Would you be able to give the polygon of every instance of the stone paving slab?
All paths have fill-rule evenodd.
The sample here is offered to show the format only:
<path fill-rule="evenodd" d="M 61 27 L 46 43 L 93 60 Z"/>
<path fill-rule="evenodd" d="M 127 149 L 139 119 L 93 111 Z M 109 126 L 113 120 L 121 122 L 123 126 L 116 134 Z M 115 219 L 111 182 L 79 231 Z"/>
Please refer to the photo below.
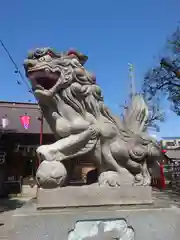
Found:
<path fill-rule="evenodd" d="M 9 238 L 9 233 L 13 227 L 12 218 L 14 211 L 15 210 L 22 207 L 22 209 L 27 207 L 24 206 L 30 206 L 28 207 L 32 208 L 32 204 L 27 204 L 30 200 L 30 198 L 23 198 L 13 197 L 15 198 L 5 199 L 0 199 L 0 240 L 8 240 Z"/>
<path fill-rule="evenodd" d="M 0 214 L 0 240 L 7 239 L 8 239 L 9 233 L 12 228 L 12 219 L 13 211 L 6 211 L 8 212 L 4 212 Z"/>

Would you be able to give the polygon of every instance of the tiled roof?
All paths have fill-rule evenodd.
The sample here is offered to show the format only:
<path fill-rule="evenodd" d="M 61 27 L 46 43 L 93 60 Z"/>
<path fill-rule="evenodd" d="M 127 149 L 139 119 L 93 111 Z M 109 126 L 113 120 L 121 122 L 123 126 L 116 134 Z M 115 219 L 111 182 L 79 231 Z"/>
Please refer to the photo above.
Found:
<path fill-rule="evenodd" d="M 180 139 L 180 137 L 162 137 L 162 140 L 173 140 Z"/>
<path fill-rule="evenodd" d="M 168 158 L 173 159 L 178 159 L 176 160 L 180 159 L 180 148 L 176 149 L 167 150 L 165 154 Z"/>
<path fill-rule="evenodd" d="M 2 129 L 2 126 L 1 119 L 5 117 L 8 119 L 9 123 L 7 127 L 5 128 L 5 132 L 8 131 L 20 133 L 32 133 L 36 134 L 40 133 L 41 123 L 42 122 L 38 119 L 41 117 L 41 112 L 39 107 L 38 104 L 34 103 L 22 103 L 4 102 L 0 102 L 0 124 L 1 124 L 0 128 Z M 20 120 L 20 116 L 26 115 L 24 114 L 27 114 L 30 118 L 30 122 L 29 127 L 26 131 L 23 126 Z M 45 119 L 43 122 L 43 133 L 46 134 L 52 134 L 52 133 Z"/>

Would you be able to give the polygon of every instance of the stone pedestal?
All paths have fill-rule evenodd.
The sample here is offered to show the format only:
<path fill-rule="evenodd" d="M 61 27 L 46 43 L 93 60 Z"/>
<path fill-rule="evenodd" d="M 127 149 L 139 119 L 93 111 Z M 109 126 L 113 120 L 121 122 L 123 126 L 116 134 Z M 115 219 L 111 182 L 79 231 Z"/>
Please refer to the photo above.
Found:
<path fill-rule="evenodd" d="M 99 206 L 128 205 L 152 204 L 152 191 L 151 187 L 137 186 L 138 187 L 132 186 L 128 186 L 124 185 L 119 188 L 103 187 L 93 186 L 73 187 L 69 187 L 53 189 L 49 190 L 43 189 L 39 189 L 37 207 L 45 209 L 46 208 L 61 208 L 74 207 Z"/>
<path fill-rule="evenodd" d="M 138 187 L 122 186 L 121 188 L 93 187 L 69 187 L 60 189 L 48 190 L 40 190 L 39 193 L 38 203 L 30 204 L 25 207 L 15 211 L 13 217 L 13 227 L 9 237 L 10 240 L 99 240 L 108 240 L 112 239 L 123 240 L 171 240 L 179 240 L 180 232 L 179 224 L 180 222 L 180 209 L 155 200 L 152 204 L 151 187 Z"/>
<path fill-rule="evenodd" d="M 16 211 L 13 217 L 14 221 L 14 227 L 9 240 L 78 240 L 108 240 L 112 239 L 123 240 L 156 240 L 154 239 L 163 240 L 179 240 L 180 232 L 179 224 L 180 222 L 180 210 L 177 208 L 155 208 L 146 206 L 141 208 L 137 206 L 133 207 L 129 206 L 125 208 L 115 206 L 117 207 L 108 207 L 88 208 L 56 210 L 36 210 Z"/>

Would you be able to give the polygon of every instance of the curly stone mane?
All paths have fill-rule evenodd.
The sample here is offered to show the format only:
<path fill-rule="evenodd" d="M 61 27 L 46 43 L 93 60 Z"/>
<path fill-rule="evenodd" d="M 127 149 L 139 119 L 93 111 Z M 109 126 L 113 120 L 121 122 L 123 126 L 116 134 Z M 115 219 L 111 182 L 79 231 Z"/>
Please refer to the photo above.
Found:
<path fill-rule="evenodd" d="M 66 88 L 62 89 L 58 93 L 65 103 L 69 105 L 74 109 L 80 114 L 83 116 L 85 113 L 87 111 L 95 117 L 96 119 L 102 115 L 108 119 L 108 120 L 114 124 L 116 124 L 116 122 L 110 114 L 107 109 L 103 101 L 103 98 L 100 87 L 96 84 L 96 81 L 95 76 L 86 70 L 84 68 L 75 57 L 74 59 L 67 57 L 66 59 L 66 56 L 63 60 L 63 73 L 66 80 L 66 82 L 68 78 L 68 84 Z"/>
<path fill-rule="evenodd" d="M 119 132 L 121 136 L 126 142 L 135 135 L 130 131 L 123 125 L 117 123 L 116 119 L 114 117 L 109 111 L 104 102 L 100 87 L 96 84 L 96 80 L 95 76 L 86 70 L 80 63 L 78 59 L 75 55 L 72 56 L 64 55 L 62 59 L 60 57 L 59 62 L 62 67 L 62 73 L 64 78 L 64 82 L 66 83 L 65 87 L 56 94 L 56 98 L 61 98 L 64 102 L 70 106 L 77 112 L 81 115 L 84 116 L 87 111 L 97 119 L 102 115 L 112 123 L 116 125 Z M 141 144 L 146 145 L 150 142 L 155 140 L 150 138 L 146 135 L 140 135 L 139 140 Z"/>

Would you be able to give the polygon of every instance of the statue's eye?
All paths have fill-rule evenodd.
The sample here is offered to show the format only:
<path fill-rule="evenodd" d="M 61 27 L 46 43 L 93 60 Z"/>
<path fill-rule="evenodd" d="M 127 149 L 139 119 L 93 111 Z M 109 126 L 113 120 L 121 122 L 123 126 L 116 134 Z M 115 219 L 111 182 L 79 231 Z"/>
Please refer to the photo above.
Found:
<path fill-rule="evenodd" d="M 40 56 L 39 61 L 45 61 L 45 57 L 41 57 Z"/>
<path fill-rule="evenodd" d="M 39 61 L 47 61 L 51 60 L 51 56 L 50 55 L 46 55 L 44 56 L 39 58 Z"/>

